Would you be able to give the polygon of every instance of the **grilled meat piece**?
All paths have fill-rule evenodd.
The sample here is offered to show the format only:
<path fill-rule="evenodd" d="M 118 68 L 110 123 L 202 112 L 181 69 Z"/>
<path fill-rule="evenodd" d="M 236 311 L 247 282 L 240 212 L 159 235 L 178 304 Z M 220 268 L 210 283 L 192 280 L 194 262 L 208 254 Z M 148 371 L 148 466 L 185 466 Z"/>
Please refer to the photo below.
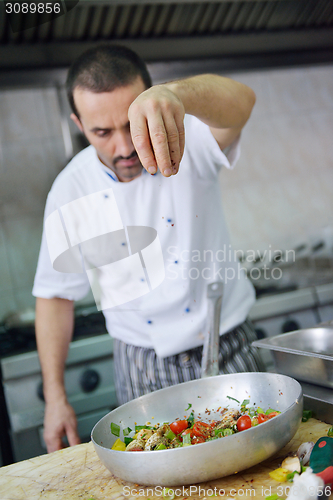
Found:
<path fill-rule="evenodd" d="M 214 428 L 214 432 L 216 428 L 217 429 L 231 428 L 234 424 L 236 424 L 238 419 L 241 415 L 238 409 L 230 409 L 225 412 L 222 416 L 222 420 L 216 423 L 216 425 Z M 212 436 L 214 433 L 213 431 Z"/>
<path fill-rule="evenodd" d="M 163 436 L 171 430 L 169 424 L 165 423 L 166 424 L 162 424 L 156 431 L 158 435 Z"/>
<path fill-rule="evenodd" d="M 145 443 L 145 448 L 144 446 L 145 451 L 151 451 L 153 450 L 161 444 L 167 446 L 168 442 L 167 439 L 162 436 L 157 433 L 159 432 L 155 432 Z"/>
<path fill-rule="evenodd" d="M 145 449 L 145 441 L 142 439 L 134 439 L 134 440 L 130 442 L 127 446 L 125 451 L 130 451 L 134 449 L 138 449 L 139 448 L 143 450 Z"/>
<path fill-rule="evenodd" d="M 154 430 L 150 429 L 142 429 L 138 432 L 137 437 L 137 439 L 141 439 L 145 441 L 146 441 L 154 434 Z"/>

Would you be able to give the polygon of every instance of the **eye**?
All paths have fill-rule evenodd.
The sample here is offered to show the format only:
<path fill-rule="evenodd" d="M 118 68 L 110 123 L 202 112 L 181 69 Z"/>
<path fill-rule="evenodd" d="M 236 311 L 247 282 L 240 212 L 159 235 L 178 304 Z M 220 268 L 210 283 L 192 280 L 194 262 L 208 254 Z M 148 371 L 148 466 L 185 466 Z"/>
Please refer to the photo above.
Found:
<path fill-rule="evenodd" d="M 109 136 L 111 132 L 107 130 L 101 130 L 97 132 L 96 133 L 97 137 L 103 138 Z"/>

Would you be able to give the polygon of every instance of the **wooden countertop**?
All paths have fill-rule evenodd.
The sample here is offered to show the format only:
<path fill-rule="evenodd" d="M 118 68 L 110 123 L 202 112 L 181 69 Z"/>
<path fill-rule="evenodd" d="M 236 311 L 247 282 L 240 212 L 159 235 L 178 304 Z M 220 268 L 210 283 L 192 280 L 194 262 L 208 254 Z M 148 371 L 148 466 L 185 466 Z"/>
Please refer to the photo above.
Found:
<path fill-rule="evenodd" d="M 157 499 L 164 500 L 161 494 L 161 489 L 153 491 L 153 487 L 145 487 L 126 482 L 112 475 L 99 460 L 91 443 L 76 446 L 0 468 L 0 500 L 78 500 L 112 500 L 139 499 L 150 500 Z M 307 441 L 315 441 L 320 437 L 326 435 L 330 425 L 311 418 L 308 422 L 302 423 L 294 438 L 275 456 L 256 466 L 234 475 L 198 485 L 184 487 L 180 486 L 173 488 L 176 494 L 175 500 L 182 500 L 187 498 L 204 500 L 210 496 L 216 496 L 226 499 L 244 500 L 249 498 L 262 499 L 277 492 L 282 498 L 286 498 L 285 489 L 291 483 L 279 483 L 271 479 L 268 473 L 278 467 L 285 456 L 290 452 L 295 452 L 301 443 Z"/>

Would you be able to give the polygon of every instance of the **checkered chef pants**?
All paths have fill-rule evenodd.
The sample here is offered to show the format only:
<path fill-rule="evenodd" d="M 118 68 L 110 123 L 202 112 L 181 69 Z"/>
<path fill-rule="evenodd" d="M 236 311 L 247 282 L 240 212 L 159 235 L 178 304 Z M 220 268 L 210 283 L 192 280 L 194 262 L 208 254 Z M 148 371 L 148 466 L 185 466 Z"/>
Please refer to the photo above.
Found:
<path fill-rule="evenodd" d="M 202 346 L 190 350 L 182 353 L 164 358 L 158 357 L 153 349 L 130 345 L 113 338 L 114 354 L 115 382 L 118 401 L 120 405 L 140 396 L 169 386 L 199 378 L 201 377 Z M 245 372 L 265 371 L 265 366 L 261 359 L 258 350 L 250 345 L 257 337 L 251 321 L 247 320 L 231 331 L 220 336 L 219 366 L 221 374 Z"/>

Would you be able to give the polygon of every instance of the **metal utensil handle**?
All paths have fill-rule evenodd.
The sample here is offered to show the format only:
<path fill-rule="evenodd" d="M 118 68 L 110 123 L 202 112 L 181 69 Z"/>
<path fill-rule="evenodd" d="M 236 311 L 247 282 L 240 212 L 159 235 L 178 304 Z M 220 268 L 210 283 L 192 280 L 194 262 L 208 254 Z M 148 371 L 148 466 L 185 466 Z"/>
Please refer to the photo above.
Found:
<path fill-rule="evenodd" d="M 223 282 L 215 282 L 209 284 L 207 288 L 208 308 L 208 327 L 205 338 L 203 348 L 201 375 L 202 378 L 207 377 L 214 376 L 219 374 L 219 334 L 223 289 Z"/>

